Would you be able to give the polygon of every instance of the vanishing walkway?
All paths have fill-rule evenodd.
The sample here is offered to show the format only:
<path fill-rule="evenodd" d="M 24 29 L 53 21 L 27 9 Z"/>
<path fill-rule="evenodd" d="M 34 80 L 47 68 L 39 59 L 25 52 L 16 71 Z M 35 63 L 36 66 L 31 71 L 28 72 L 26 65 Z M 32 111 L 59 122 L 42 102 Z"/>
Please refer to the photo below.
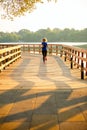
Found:
<path fill-rule="evenodd" d="M 58 56 L 48 56 L 48 60 L 46 64 L 43 64 L 41 55 L 31 55 L 27 52 L 22 54 L 22 58 L 18 60 L 12 64 L 8 67 L 4 71 L 0 73 L 0 130 L 87 130 L 87 80 L 81 80 L 78 73 L 74 68 L 74 70 L 70 70 Z"/>

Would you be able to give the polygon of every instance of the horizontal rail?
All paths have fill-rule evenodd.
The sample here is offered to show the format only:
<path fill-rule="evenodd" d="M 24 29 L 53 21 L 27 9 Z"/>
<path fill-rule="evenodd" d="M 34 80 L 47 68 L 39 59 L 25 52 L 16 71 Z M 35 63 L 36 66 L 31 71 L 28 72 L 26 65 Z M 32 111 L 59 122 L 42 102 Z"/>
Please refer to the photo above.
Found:
<path fill-rule="evenodd" d="M 4 69 L 16 60 L 21 57 L 21 46 L 17 46 L 19 45 L 15 46 L 9 46 L 11 47 L 7 46 L 9 47 L 4 47 L 0 49 L 0 71 L 2 71 Z M 4 49 L 3 50 L 3 48 L 4 48 Z"/>

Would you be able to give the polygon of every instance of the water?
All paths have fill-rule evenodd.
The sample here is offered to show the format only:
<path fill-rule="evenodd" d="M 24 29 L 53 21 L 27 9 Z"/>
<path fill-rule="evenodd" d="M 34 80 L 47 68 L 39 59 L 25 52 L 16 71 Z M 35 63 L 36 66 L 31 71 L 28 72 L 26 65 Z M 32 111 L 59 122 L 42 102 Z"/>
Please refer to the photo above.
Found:
<path fill-rule="evenodd" d="M 87 45 L 87 42 L 48 42 L 48 44 L 62 44 L 71 46 L 78 45 Z M 18 42 L 14 43 L 0 43 L 0 44 L 4 44 L 2 45 L 7 44 L 41 44 L 41 42 Z"/>
<path fill-rule="evenodd" d="M 87 45 L 87 42 L 60 42 L 59 44 L 69 45 L 73 46 L 74 45 Z"/>
<path fill-rule="evenodd" d="M 48 44 L 62 44 L 71 46 L 78 45 L 83 45 L 87 44 L 87 42 L 48 42 Z M 30 42 L 28 43 L 18 43 L 21 44 L 41 44 L 41 42 Z"/>

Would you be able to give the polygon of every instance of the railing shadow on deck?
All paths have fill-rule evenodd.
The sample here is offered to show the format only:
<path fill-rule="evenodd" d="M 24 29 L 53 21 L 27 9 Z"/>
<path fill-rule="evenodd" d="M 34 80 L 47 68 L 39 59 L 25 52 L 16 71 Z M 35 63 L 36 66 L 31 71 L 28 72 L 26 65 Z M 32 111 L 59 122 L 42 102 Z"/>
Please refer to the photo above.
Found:
<path fill-rule="evenodd" d="M 86 101 L 87 103 L 87 96 L 85 92 L 85 95 L 79 90 L 76 92 L 72 90 L 66 91 L 60 90 L 62 91 L 49 90 L 45 92 L 46 91 L 39 91 L 35 90 L 33 93 L 30 88 L 29 90 L 27 89 L 21 89 L 21 87 L 19 87 L 21 83 L 17 78 L 16 78 L 12 80 L 15 80 L 20 83 L 19 84 L 17 87 L 16 85 L 14 90 L 7 90 L 7 91 L 0 94 L 0 96 L 2 108 L 7 105 L 14 104 L 15 102 L 15 104 L 9 112 L 7 116 L 5 117 L 1 116 L 0 120 L 2 120 L 1 124 L 3 125 L 3 120 L 4 122 L 4 123 L 15 122 L 16 124 L 16 121 L 22 123 L 17 127 L 13 129 L 16 130 L 22 130 L 23 126 L 26 125 L 26 127 L 32 128 L 32 127 L 36 129 L 34 130 L 39 130 L 47 128 L 47 130 L 57 125 L 57 123 L 61 125 L 61 123 L 62 123 L 79 114 L 80 114 L 81 110 L 84 112 L 87 108 Z M 25 58 L 24 61 L 12 72 L 12 76 L 14 72 L 15 74 L 15 70 L 19 68 L 24 64 L 24 69 L 22 69 L 22 71 L 20 75 L 20 79 L 24 80 L 23 81 L 31 84 L 31 89 L 35 82 L 33 82 L 25 80 L 22 76 L 22 74 L 27 65 L 29 65 L 30 60 L 27 63 Z M 51 115 L 49 114 L 57 116 L 56 117 L 59 121 L 59 123 L 54 121 L 53 118 L 51 121 L 50 118 L 52 117 L 48 118 L 47 117 L 47 115 Z M 43 99 L 43 96 L 48 96 L 48 98 L 43 102 L 42 100 L 42 105 L 39 101 L 37 102 L 36 103 L 37 98 Z M 28 106 L 28 102 L 29 104 L 31 102 L 32 106 L 34 104 L 32 103 L 37 104 L 37 106 L 34 110 L 33 108 Z M 37 118 L 36 119 L 40 121 L 35 123 L 37 124 L 32 124 L 33 119 L 36 114 Z M 26 100 L 27 106 L 24 106 L 24 104 L 21 105 L 21 103 Z M 43 116 L 44 113 L 44 117 L 41 117 L 47 119 L 45 120 L 43 122 L 43 118 L 41 121 L 40 117 Z M 45 67 L 45 74 L 46 72 L 46 65 Z M 47 80 L 51 80 L 52 79 L 48 79 L 46 76 Z M 53 82 L 55 83 L 56 82 L 52 80 L 52 82 Z M 76 93 L 80 92 L 79 95 Z M 41 79 L 43 78 L 41 77 L 40 77 Z M 27 124 L 24 123 L 28 122 L 27 123 Z M 2 128 L 1 126 L 0 130 Z M 75 95 L 77 94 L 78 96 Z M 35 97 L 35 102 L 34 100 Z M 28 101 L 31 100 L 33 101 Z M 64 111 L 62 110 L 65 109 Z M 20 121 L 23 120 L 22 122 Z M 66 84 L 65 82 L 64 84 Z M 70 87 L 69 85 L 68 87 Z M 87 92 L 87 89 L 86 90 Z"/>

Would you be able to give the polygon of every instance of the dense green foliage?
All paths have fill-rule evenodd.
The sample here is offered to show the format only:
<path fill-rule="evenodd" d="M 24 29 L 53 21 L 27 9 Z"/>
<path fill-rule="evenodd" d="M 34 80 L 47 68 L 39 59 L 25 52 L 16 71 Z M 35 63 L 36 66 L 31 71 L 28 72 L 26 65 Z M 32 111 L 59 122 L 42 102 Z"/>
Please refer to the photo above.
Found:
<path fill-rule="evenodd" d="M 87 28 L 83 30 L 67 29 L 62 30 L 57 28 L 56 28 L 52 30 L 49 28 L 45 29 L 41 29 L 35 32 L 29 31 L 31 30 L 23 29 L 18 32 L 7 33 L 1 32 L 0 33 L 0 40 L 1 44 L 3 42 L 41 42 L 41 40 L 44 36 L 45 37 L 47 38 L 49 42 L 87 42 Z"/>

